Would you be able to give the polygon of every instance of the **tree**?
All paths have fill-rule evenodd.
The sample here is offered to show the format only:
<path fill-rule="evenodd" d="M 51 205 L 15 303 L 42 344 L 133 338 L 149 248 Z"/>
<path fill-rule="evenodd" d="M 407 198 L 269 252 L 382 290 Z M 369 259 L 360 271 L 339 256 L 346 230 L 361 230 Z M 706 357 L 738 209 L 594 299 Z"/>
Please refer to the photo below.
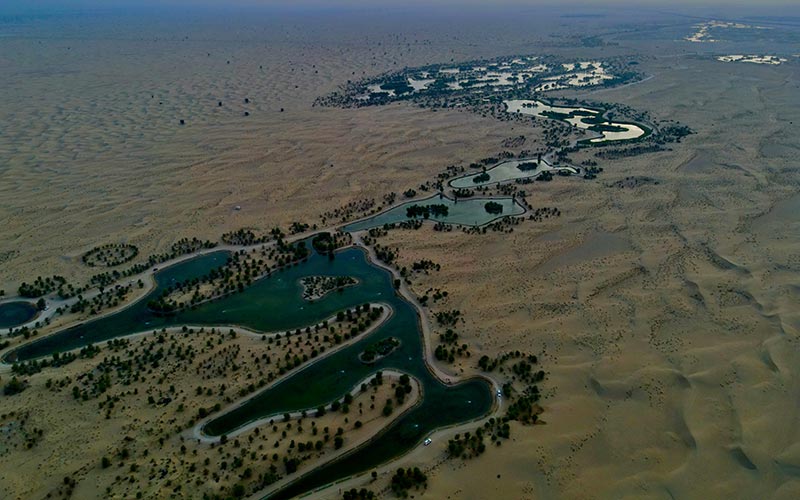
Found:
<path fill-rule="evenodd" d="M 21 381 L 14 376 L 4 388 L 4 395 L 9 396 L 14 395 L 22 392 L 27 388 L 27 384 L 25 381 Z"/>
<path fill-rule="evenodd" d="M 232 491 L 232 495 L 236 498 L 241 498 L 245 496 L 245 489 L 244 485 L 238 483 L 233 487 Z"/>

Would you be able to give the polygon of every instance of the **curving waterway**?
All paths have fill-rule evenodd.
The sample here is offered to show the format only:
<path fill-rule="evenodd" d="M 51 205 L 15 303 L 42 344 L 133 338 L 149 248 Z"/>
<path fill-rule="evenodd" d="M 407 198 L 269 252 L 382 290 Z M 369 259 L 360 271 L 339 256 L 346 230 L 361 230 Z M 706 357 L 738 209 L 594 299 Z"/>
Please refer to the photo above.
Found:
<path fill-rule="evenodd" d="M 410 374 L 421 382 L 423 400 L 373 439 L 350 453 L 312 470 L 273 494 L 269 498 L 290 498 L 389 461 L 416 446 L 435 429 L 479 418 L 489 412 L 494 401 L 488 381 L 476 379 L 453 385 L 445 384 L 434 376 L 425 361 L 423 339 L 416 309 L 394 291 L 392 274 L 369 262 L 363 249 L 355 247 L 338 251 L 333 261 L 314 252 L 307 261 L 261 279 L 242 292 L 166 317 L 155 316 L 147 307 L 146 302 L 174 282 L 201 276 L 224 263 L 230 254 L 224 251 L 213 252 L 159 271 L 155 275 L 157 286 L 145 298 L 114 314 L 78 325 L 25 345 L 9 353 L 4 361 L 25 361 L 140 332 L 181 325 L 237 325 L 265 332 L 301 328 L 326 319 L 343 309 L 370 302 L 384 302 L 394 310 L 389 319 L 377 329 L 327 356 L 307 365 L 238 406 L 207 422 L 201 431 L 212 436 L 227 434 L 253 421 L 266 416 L 315 408 L 343 395 L 375 371 L 392 369 Z M 307 276 L 353 276 L 359 283 L 313 302 L 303 300 L 300 279 Z M 358 356 L 369 344 L 393 336 L 402 342 L 397 349 L 369 366 L 360 362 Z"/>
<path fill-rule="evenodd" d="M 504 102 L 508 113 L 513 114 L 517 113 L 527 115 L 564 121 L 577 128 L 591 131 L 598 136 L 582 140 L 578 143 L 597 144 L 601 143 L 636 140 L 648 136 L 651 132 L 648 128 L 640 124 L 635 123 L 609 120 L 604 118 L 606 111 L 584 107 L 555 106 L 538 100 L 508 100 Z"/>
<path fill-rule="evenodd" d="M 479 197 L 463 199 L 452 198 L 438 194 L 421 200 L 414 200 L 403 203 L 368 218 L 345 225 L 342 229 L 349 232 L 359 231 L 390 224 L 400 223 L 412 219 L 407 214 L 407 209 L 411 206 L 416 205 L 420 206 L 443 205 L 448 208 L 448 214 L 440 216 L 431 215 L 429 219 L 421 219 L 437 222 L 467 226 L 481 226 L 506 216 L 515 216 L 525 213 L 525 209 L 514 199 L 510 197 L 501 197 L 487 198 Z M 490 201 L 499 204 L 502 208 L 502 212 L 498 214 L 487 212 L 484 205 Z"/>

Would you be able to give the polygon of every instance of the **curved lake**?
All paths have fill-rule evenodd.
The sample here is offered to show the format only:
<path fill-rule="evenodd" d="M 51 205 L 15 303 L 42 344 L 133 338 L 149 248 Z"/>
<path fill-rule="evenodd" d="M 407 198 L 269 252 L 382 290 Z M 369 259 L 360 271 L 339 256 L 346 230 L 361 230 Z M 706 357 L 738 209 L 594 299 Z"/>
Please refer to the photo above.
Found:
<path fill-rule="evenodd" d="M 431 373 L 424 359 L 424 347 L 416 309 L 394 291 L 392 274 L 370 263 L 361 248 L 349 248 L 336 252 L 334 261 L 315 253 L 305 262 L 261 279 L 242 292 L 166 317 L 155 316 L 146 306 L 148 300 L 173 282 L 201 276 L 225 262 L 229 254 L 223 251 L 207 254 L 160 271 L 155 276 L 158 285 L 148 296 L 120 312 L 73 327 L 16 349 L 8 355 L 6 361 L 28 360 L 143 331 L 188 324 L 213 326 L 235 324 L 262 331 L 294 330 L 321 321 L 343 309 L 370 302 L 382 302 L 390 305 L 395 312 L 381 327 L 333 353 L 305 366 L 276 384 L 262 391 L 240 406 L 218 416 L 206 424 L 203 431 L 211 435 L 226 434 L 264 416 L 315 408 L 342 396 L 362 380 L 378 370 L 393 369 L 413 375 L 421 382 L 424 396 L 419 404 L 399 418 L 373 440 L 350 453 L 307 473 L 274 494 L 273 498 L 289 498 L 347 476 L 364 471 L 386 462 L 416 446 L 435 429 L 481 417 L 491 409 L 493 400 L 491 388 L 486 380 L 476 379 L 454 385 L 443 384 Z M 306 276 L 327 276 L 354 276 L 360 283 L 312 302 L 303 300 L 300 279 Z M 396 350 L 369 366 L 361 362 L 357 356 L 369 345 L 387 337 L 398 338 L 402 343 Z"/>
<path fill-rule="evenodd" d="M 13 301 L 0 304 L 0 328 L 12 328 L 26 323 L 35 317 L 37 313 L 37 309 L 34 304 L 26 301 Z"/>
<path fill-rule="evenodd" d="M 436 195 L 422 200 L 414 200 L 406 202 L 369 218 L 348 224 L 343 227 L 344 231 L 351 232 L 380 227 L 386 224 L 394 224 L 413 219 L 407 215 L 407 208 L 413 205 L 423 206 L 438 205 L 444 205 L 448 207 L 448 214 L 443 216 L 436 216 L 432 215 L 427 219 L 418 219 L 467 226 L 481 226 L 505 216 L 519 215 L 525 212 L 524 208 L 512 198 L 481 198 L 451 199 L 445 196 Z M 499 214 L 488 213 L 484 207 L 489 200 L 501 205 L 504 210 Z"/>
<path fill-rule="evenodd" d="M 559 120 L 564 121 L 580 129 L 590 130 L 594 127 L 599 129 L 593 131 L 601 136 L 580 141 L 595 144 L 605 142 L 613 142 L 637 139 L 648 135 L 650 131 L 644 127 L 634 123 L 611 121 L 603 119 L 604 111 L 583 107 L 554 106 L 538 100 L 509 100 L 504 102 L 507 112 Z"/>
<path fill-rule="evenodd" d="M 575 174 L 575 169 L 570 167 L 553 167 L 543 159 L 534 169 L 526 170 L 521 170 L 518 166 L 522 164 L 532 164 L 537 162 L 536 158 L 532 159 L 521 159 L 507 160 L 497 164 L 487 169 L 485 173 L 489 175 L 489 179 L 476 182 L 476 178 L 484 172 L 479 172 L 455 178 L 448 182 L 449 186 L 456 189 L 466 189 L 529 178 L 534 178 L 546 171 L 568 170 Z"/>

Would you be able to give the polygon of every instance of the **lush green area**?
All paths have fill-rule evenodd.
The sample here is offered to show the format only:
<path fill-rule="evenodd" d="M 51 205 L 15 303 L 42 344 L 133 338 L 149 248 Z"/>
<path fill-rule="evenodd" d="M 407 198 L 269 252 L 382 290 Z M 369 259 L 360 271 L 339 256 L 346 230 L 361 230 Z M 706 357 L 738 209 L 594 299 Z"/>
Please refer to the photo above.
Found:
<path fill-rule="evenodd" d="M 485 209 L 487 213 L 494 214 L 501 214 L 503 211 L 503 206 L 500 204 L 495 202 L 489 201 L 484 206 Z"/>
<path fill-rule="evenodd" d="M 407 217 L 412 218 L 422 217 L 426 219 L 432 217 L 441 217 L 449 215 L 449 209 L 447 205 L 443 204 L 419 205 L 415 204 L 407 207 L 406 211 Z"/>
<path fill-rule="evenodd" d="M 359 357 L 364 363 L 371 363 L 377 359 L 375 358 L 381 358 L 389 354 L 396 349 L 400 345 L 400 341 L 396 338 L 392 337 L 388 337 L 366 347 Z"/>
<path fill-rule="evenodd" d="M 570 118 L 572 118 L 572 113 L 563 113 L 552 111 L 544 111 L 540 114 L 548 118 L 564 121 L 566 121 Z"/>
<path fill-rule="evenodd" d="M 393 80 L 388 81 L 380 85 L 380 89 L 387 91 L 393 91 L 397 95 L 413 92 L 414 88 L 410 86 L 405 78 L 398 78 Z"/>
<path fill-rule="evenodd" d="M 391 488 L 394 495 L 400 498 L 408 498 L 410 490 L 424 490 L 427 484 L 427 476 L 417 467 L 404 469 L 400 468 L 396 471 L 391 480 Z"/>
<path fill-rule="evenodd" d="M 85 253 L 82 257 L 83 263 L 91 267 L 101 266 L 112 267 L 122 264 L 134 259 L 139 253 L 139 249 L 135 245 L 127 244 L 106 244 L 94 248 Z"/>
<path fill-rule="evenodd" d="M 490 174 L 489 174 L 485 171 L 480 174 L 476 175 L 473 179 L 474 184 L 475 183 L 482 183 L 490 180 Z"/>
<path fill-rule="evenodd" d="M 222 435 L 263 416 L 316 408 L 337 399 L 378 370 L 393 369 L 409 374 L 419 381 L 423 389 L 424 399 L 410 411 L 397 419 L 382 433 L 367 444 L 345 456 L 310 472 L 275 495 L 276 498 L 291 498 L 332 481 L 386 462 L 421 442 L 433 429 L 481 417 L 491 408 L 492 396 L 488 382 L 475 380 L 452 386 L 445 385 L 433 376 L 425 363 L 422 340 L 416 310 L 395 293 L 392 277 L 389 273 L 371 265 L 361 249 L 338 250 L 336 260 L 315 252 L 306 261 L 259 280 L 242 292 L 180 311 L 170 316 L 157 316 L 147 308 L 148 300 L 159 295 L 170 284 L 201 277 L 227 260 L 229 253 L 220 251 L 207 254 L 160 271 L 156 275 L 158 286 L 148 297 L 114 314 L 85 323 L 22 346 L 6 356 L 5 360 L 29 360 L 83 347 L 141 331 L 152 331 L 171 326 L 192 325 L 227 325 L 234 321 L 248 328 L 264 331 L 293 331 L 326 319 L 340 311 L 369 302 L 379 301 L 390 304 L 394 313 L 382 326 L 369 334 L 360 336 L 344 347 L 297 369 L 280 382 L 257 394 L 245 403 L 219 415 L 205 426 L 205 433 Z M 355 276 L 358 284 L 310 303 L 302 299 L 300 281 L 304 276 Z M 375 338 L 396 337 L 401 343 L 393 352 L 369 365 L 362 363 L 358 355 L 375 342 Z"/>
<path fill-rule="evenodd" d="M 313 248 L 318 252 L 324 254 L 331 254 L 333 251 L 341 246 L 340 239 L 328 232 L 322 232 L 313 237 L 312 242 Z"/>
<path fill-rule="evenodd" d="M 539 167 L 539 163 L 535 162 L 524 162 L 517 165 L 516 168 L 520 170 L 521 171 L 529 171 L 537 169 Z"/>
<path fill-rule="evenodd" d="M 626 128 L 618 125 L 599 123 L 601 124 L 596 124 L 589 127 L 589 130 L 600 133 L 607 132 L 623 132 L 627 130 Z"/>

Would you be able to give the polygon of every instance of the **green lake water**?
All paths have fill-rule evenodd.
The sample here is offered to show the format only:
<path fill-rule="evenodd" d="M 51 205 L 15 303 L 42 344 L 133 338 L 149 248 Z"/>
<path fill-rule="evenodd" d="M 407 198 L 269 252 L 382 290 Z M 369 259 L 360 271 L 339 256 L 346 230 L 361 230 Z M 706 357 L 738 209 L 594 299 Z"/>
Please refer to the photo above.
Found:
<path fill-rule="evenodd" d="M 36 307 L 28 301 L 14 301 L 0 304 L 0 328 L 12 328 L 30 321 L 36 315 L 37 311 Z"/>
<path fill-rule="evenodd" d="M 480 226 L 491 222 L 504 216 L 524 214 L 524 208 L 517 203 L 511 198 L 493 198 L 489 199 L 480 197 L 455 200 L 442 196 L 435 195 L 427 199 L 411 201 L 402 204 L 369 218 L 343 226 L 344 231 L 353 232 L 382 226 L 386 224 L 399 223 L 410 219 L 407 215 L 407 208 L 412 205 L 424 206 L 442 204 L 448 207 L 449 215 L 438 217 L 431 216 L 429 220 L 451 224 L 470 226 Z M 489 201 L 493 201 L 503 206 L 503 212 L 499 214 L 491 214 L 485 211 L 484 205 Z"/>
<path fill-rule="evenodd" d="M 290 498 L 352 474 L 361 472 L 386 462 L 416 446 L 435 429 L 481 417 L 491 409 L 493 396 L 488 382 L 477 379 L 451 386 L 442 383 L 432 375 L 423 359 L 424 351 L 416 309 L 394 292 L 391 274 L 369 263 L 363 250 L 355 247 L 337 252 L 334 261 L 315 253 L 305 262 L 258 281 L 243 292 L 167 317 L 154 316 L 146 307 L 147 301 L 169 283 L 199 276 L 224 263 L 228 256 L 227 252 L 213 252 L 159 271 L 156 275 L 158 286 L 148 297 L 115 314 L 79 325 L 22 347 L 9 354 L 6 361 L 33 359 L 138 332 L 186 324 L 211 326 L 236 324 L 259 331 L 282 331 L 305 327 L 330 317 L 340 310 L 369 302 L 381 302 L 391 305 L 395 313 L 380 328 L 330 355 L 306 365 L 277 384 L 260 392 L 241 406 L 220 414 L 205 425 L 203 432 L 212 435 L 223 435 L 264 416 L 315 408 L 340 397 L 365 378 L 382 369 L 396 369 L 416 377 L 422 384 L 424 397 L 421 403 L 400 418 L 373 440 L 347 455 L 307 473 L 269 498 Z M 302 299 L 300 280 L 303 276 L 353 276 L 360 283 L 311 303 Z M 370 344 L 390 336 L 402 341 L 400 347 L 374 364 L 367 365 L 359 361 L 358 355 Z"/>

